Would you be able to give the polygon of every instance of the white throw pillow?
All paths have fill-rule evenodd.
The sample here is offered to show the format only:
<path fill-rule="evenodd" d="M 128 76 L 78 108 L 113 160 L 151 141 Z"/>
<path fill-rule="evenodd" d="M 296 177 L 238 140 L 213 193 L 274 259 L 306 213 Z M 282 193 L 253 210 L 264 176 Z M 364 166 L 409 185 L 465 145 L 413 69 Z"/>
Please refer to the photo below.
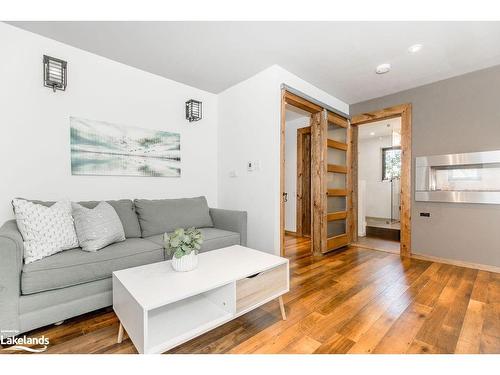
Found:
<path fill-rule="evenodd" d="M 72 203 L 74 221 L 79 242 L 82 250 L 94 252 L 108 245 L 116 242 L 126 240 L 122 223 L 114 208 L 109 203 L 102 201 L 93 209 L 86 208 L 76 203 Z"/>
<path fill-rule="evenodd" d="M 14 199 L 12 202 L 18 227 L 24 242 L 24 258 L 26 264 L 36 261 L 64 250 L 74 248 L 79 246 L 72 215 L 71 214 L 71 201 L 59 201 L 48 207 L 22 199 Z"/>

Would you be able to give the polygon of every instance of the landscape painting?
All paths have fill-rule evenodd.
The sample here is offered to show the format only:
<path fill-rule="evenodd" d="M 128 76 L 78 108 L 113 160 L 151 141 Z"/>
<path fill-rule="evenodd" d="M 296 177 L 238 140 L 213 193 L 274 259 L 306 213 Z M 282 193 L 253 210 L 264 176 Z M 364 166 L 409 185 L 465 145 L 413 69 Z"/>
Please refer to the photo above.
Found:
<path fill-rule="evenodd" d="M 163 131 L 118 125 L 101 121 L 70 117 L 71 156 L 71 169 L 73 175 L 131 176 L 154 177 L 180 177 L 181 172 L 180 161 L 180 134 Z"/>

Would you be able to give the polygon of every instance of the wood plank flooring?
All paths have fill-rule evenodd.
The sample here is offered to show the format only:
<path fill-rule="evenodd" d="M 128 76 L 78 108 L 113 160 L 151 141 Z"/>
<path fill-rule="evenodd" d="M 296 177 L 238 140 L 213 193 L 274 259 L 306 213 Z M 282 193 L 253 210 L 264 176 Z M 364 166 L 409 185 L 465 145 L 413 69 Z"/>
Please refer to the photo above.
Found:
<path fill-rule="evenodd" d="M 282 321 L 278 301 L 273 301 L 256 310 L 186 343 L 168 353 L 413 353 L 500 353 L 500 274 L 419 260 L 401 260 L 398 255 L 354 247 L 316 258 L 311 255 L 309 239 L 286 236 L 286 254 L 290 258 L 291 276 L 291 290 L 284 298 L 288 320 Z M 137 353 L 127 335 L 121 344 L 116 343 L 118 321 L 111 309 L 105 309 L 69 320 L 60 326 L 52 326 L 30 332 L 31 336 L 45 335 L 52 341 L 47 353 Z"/>
<path fill-rule="evenodd" d="M 377 250 L 390 252 L 400 254 L 400 242 L 391 240 L 364 236 L 366 237 L 358 237 L 357 241 L 354 246 L 365 248 L 373 249 Z"/>

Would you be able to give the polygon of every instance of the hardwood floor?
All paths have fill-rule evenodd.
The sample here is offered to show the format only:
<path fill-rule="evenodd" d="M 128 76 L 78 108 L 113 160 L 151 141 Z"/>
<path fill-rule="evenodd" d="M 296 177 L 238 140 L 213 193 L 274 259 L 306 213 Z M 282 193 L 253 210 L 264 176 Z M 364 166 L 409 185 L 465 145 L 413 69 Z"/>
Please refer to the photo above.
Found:
<path fill-rule="evenodd" d="M 359 237 L 355 245 L 359 247 L 384 251 L 400 254 L 400 242 L 391 240 L 364 236 L 366 237 Z"/>
<path fill-rule="evenodd" d="M 500 274 L 419 260 L 401 260 L 398 255 L 354 247 L 318 258 L 311 256 L 309 239 L 286 236 L 286 254 L 290 258 L 291 290 L 284 298 L 288 320 L 282 321 L 278 301 L 273 301 L 256 310 L 186 343 L 168 353 L 500 353 Z M 47 353 L 136 353 L 135 348 L 126 335 L 121 345 L 116 343 L 119 322 L 110 308 L 72 319 L 59 326 L 53 326 L 31 332 L 30 336 L 44 335 L 52 341 Z"/>

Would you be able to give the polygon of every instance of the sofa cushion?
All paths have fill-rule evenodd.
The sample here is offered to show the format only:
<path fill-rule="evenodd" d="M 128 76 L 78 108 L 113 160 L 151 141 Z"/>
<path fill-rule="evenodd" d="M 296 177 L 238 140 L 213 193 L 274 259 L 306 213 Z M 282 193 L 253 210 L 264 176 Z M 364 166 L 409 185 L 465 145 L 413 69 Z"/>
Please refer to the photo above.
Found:
<path fill-rule="evenodd" d="M 124 241 L 110 245 L 96 252 L 87 252 L 77 248 L 62 252 L 33 263 L 24 265 L 21 280 L 21 289 L 23 295 L 71 286 L 111 277 L 113 271 L 158 262 L 164 260 L 164 251 L 162 246 L 148 240 L 132 238 Z"/>
<path fill-rule="evenodd" d="M 83 251 L 96 251 L 116 242 L 125 241 L 125 236 L 123 226 L 114 208 L 109 203 L 102 201 L 95 208 L 90 209 L 76 203 L 72 203 L 74 222 L 78 238 L 79 245 Z"/>
<path fill-rule="evenodd" d="M 213 223 L 209 212 L 209 208 L 205 197 L 198 197 L 194 198 L 168 199 L 155 200 L 137 199 L 134 202 L 142 232 L 142 237 L 148 237 L 174 231 L 175 229 L 193 227 L 197 228 L 206 227 L 213 227 Z"/>
<path fill-rule="evenodd" d="M 204 240 L 201 248 L 200 252 L 203 252 L 221 248 L 234 245 L 240 245 L 240 233 L 228 231 L 215 228 L 200 228 Z M 151 241 L 156 244 L 163 246 L 163 235 L 156 235 L 154 236 L 146 237 L 145 240 Z M 167 258 L 171 258 L 171 256 L 166 255 Z"/>
<path fill-rule="evenodd" d="M 123 199 L 121 200 L 111 200 L 105 201 L 108 203 L 114 208 L 120 219 L 122 223 L 124 230 L 126 238 L 141 238 L 141 230 L 134 206 L 133 201 L 128 199 Z M 101 201 L 83 201 L 77 203 L 87 208 L 94 209 Z M 29 200 L 32 202 L 46 206 L 51 206 L 55 202 L 49 201 Z"/>
<path fill-rule="evenodd" d="M 71 203 L 68 201 L 60 201 L 48 207 L 22 199 L 14 199 L 12 202 L 14 208 L 17 224 L 24 241 L 24 259 L 25 263 L 30 263 L 52 255 L 61 251 L 73 248 L 79 246 L 79 242 L 75 230 L 74 222 L 71 212 Z"/>

